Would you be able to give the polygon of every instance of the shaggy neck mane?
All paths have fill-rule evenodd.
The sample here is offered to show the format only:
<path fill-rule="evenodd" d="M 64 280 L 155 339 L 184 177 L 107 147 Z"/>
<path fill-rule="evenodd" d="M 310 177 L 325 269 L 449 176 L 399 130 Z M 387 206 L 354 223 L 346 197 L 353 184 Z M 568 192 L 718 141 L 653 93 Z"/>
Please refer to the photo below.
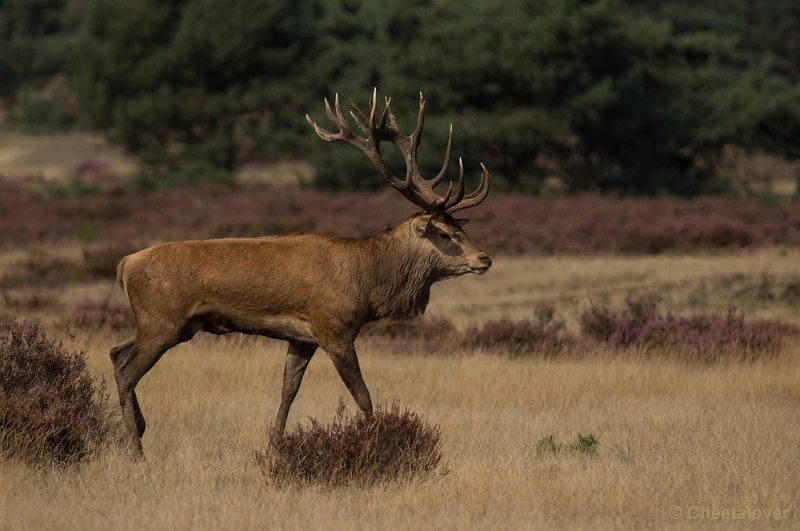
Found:
<path fill-rule="evenodd" d="M 397 319 L 410 319 L 424 312 L 429 300 L 430 288 L 435 279 L 434 256 L 421 250 L 414 240 L 407 223 L 402 223 L 397 227 L 362 241 L 367 254 L 363 263 L 368 269 L 359 281 L 364 283 L 371 320 L 387 317 Z"/>

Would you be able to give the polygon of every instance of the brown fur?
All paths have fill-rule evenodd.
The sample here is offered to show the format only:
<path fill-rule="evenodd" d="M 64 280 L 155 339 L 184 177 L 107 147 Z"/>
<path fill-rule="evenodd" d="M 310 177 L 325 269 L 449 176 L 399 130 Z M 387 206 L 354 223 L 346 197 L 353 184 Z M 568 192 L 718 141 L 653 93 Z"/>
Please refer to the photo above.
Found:
<path fill-rule="evenodd" d="M 475 246 L 450 214 L 417 214 L 384 233 L 363 239 L 343 239 L 310 234 L 241 239 L 172 242 L 145 249 L 121 259 L 116 276 L 127 294 L 136 319 L 137 338 L 111 350 L 124 420 L 132 449 L 140 455 L 145 423 L 134 389 L 140 379 L 168 349 L 202 331 L 218 334 L 237 332 L 262 335 L 289 341 L 281 403 L 272 436 L 280 437 L 306 367 L 318 346 L 325 350 L 362 411 L 371 415 L 372 403 L 362 377 L 353 343 L 364 323 L 386 317 L 408 319 L 425 311 L 432 283 L 469 272 L 484 273 L 492 261 Z"/>

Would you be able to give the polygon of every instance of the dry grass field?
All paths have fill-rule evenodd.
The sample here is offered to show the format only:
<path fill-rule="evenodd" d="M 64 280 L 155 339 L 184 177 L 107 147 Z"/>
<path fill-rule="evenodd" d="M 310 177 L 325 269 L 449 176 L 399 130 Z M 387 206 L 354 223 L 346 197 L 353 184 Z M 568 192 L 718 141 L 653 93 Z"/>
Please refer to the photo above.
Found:
<path fill-rule="evenodd" d="M 269 484 L 253 461 L 255 452 L 266 446 L 266 433 L 277 410 L 285 350 L 284 343 L 237 335 L 220 338 L 203 335 L 170 351 L 139 385 L 139 397 L 149 425 L 143 441 L 148 460 L 136 463 L 114 446 L 76 469 L 37 470 L 15 461 L 0 461 L 0 529 L 28 530 L 187 529 L 643 529 L 797 528 L 800 505 L 800 451 L 797 415 L 800 405 L 800 345 L 786 343 L 774 357 L 760 361 L 707 364 L 682 361 L 668 352 L 655 356 L 598 348 L 587 355 L 511 359 L 494 352 L 466 352 L 456 355 L 382 352 L 362 340 L 359 351 L 364 375 L 376 403 L 387 404 L 396 399 L 442 429 L 444 465 L 437 475 L 424 481 L 365 488 L 277 488 Z M 721 313 L 734 304 L 749 318 L 775 319 L 799 325 L 800 251 L 768 249 L 744 254 L 641 257 L 499 257 L 493 270 L 484 277 L 465 277 L 435 286 L 428 314 L 447 316 L 460 327 L 502 316 L 528 317 L 546 305 L 568 329 L 578 329 L 578 314 L 593 302 L 621 303 L 627 296 L 658 295 L 664 307 L 684 315 Z M 331 420 L 341 397 L 350 409 L 355 406 L 323 351 L 318 354 L 309 369 L 286 426 L 291 430 L 313 418 Z M 128 337 L 125 332 L 59 332 L 68 347 L 87 351 L 92 372 L 113 386 L 108 349 Z M 58 304 L 37 310 L 47 323 L 55 323 L 71 302 L 89 298 L 123 300 L 109 280 L 59 289 Z M 567 443 L 580 434 L 592 434 L 600 441 L 594 453 L 537 454 L 536 443 L 548 435 Z M 26 253 L 0 256 L 1 269 Z"/>

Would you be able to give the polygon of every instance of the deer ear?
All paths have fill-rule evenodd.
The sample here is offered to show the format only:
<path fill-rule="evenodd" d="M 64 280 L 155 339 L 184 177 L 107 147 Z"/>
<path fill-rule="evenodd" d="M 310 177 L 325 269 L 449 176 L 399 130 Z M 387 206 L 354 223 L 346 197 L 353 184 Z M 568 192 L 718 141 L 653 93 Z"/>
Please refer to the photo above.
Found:
<path fill-rule="evenodd" d="M 463 227 L 469 223 L 470 219 L 463 218 L 465 219 L 454 219 L 459 228 Z"/>
<path fill-rule="evenodd" d="M 421 237 L 425 236 L 428 232 L 429 226 L 433 216 L 431 215 L 422 215 L 417 217 L 412 221 L 411 226 L 412 230 L 417 237 Z"/>

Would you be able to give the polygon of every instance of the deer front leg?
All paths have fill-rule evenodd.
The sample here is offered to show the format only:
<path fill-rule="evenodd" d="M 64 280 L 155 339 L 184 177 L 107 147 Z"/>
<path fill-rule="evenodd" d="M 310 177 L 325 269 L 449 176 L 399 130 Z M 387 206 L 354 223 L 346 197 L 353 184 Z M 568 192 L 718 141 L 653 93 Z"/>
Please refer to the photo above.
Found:
<path fill-rule="evenodd" d="M 273 443 L 277 442 L 283 435 L 289 411 L 298 391 L 305 371 L 316 350 L 316 345 L 303 343 L 290 342 L 288 350 L 284 374 L 281 401 L 276 421 L 274 425 L 271 438 Z"/>
<path fill-rule="evenodd" d="M 369 417 L 373 412 L 373 408 L 369 392 L 362 376 L 356 352 L 353 342 L 350 341 L 346 343 L 329 346 L 323 345 L 332 360 L 337 371 L 359 407 L 364 414 Z"/>

